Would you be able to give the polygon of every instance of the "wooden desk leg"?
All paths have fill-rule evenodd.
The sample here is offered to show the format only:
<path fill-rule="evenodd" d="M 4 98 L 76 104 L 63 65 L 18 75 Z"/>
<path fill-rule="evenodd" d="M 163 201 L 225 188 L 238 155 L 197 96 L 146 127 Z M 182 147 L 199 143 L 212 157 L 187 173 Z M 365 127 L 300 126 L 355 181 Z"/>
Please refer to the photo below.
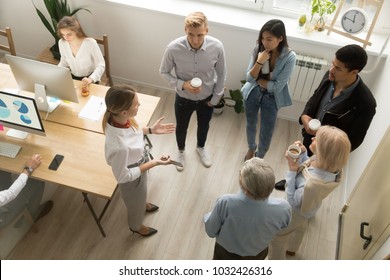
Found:
<path fill-rule="evenodd" d="M 108 199 L 99 217 L 99 220 L 100 222 L 103 217 L 106 211 L 112 200 L 111 198 L 109 201 Z M 113 193 L 112 198 L 113 198 L 118 188 L 118 185 L 116 185 L 116 187 Z"/>
<path fill-rule="evenodd" d="M 104 238 L 106 235 L 101 225 L 99 218 L 98 218 L 88 197 L 88 194 L 84 192 L 82 192 L 82 194 L 89 208 L 91 213 L 92 213 L 93 217 L 94 218 L 96 223 L 98 226 L 100 231 Z"/>

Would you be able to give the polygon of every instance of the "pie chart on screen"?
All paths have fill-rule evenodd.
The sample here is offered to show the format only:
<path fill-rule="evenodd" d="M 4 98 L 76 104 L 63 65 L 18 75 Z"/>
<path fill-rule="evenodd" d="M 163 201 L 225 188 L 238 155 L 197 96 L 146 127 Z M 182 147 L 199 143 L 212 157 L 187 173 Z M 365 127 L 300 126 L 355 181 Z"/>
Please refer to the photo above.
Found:
<path fill-rule="evenodd" d="M 7 107 L 5 103 L 0 99 L 0 118 L 3 118 L 4 119 L 9 117 L 10 115 L 10 111 Z"/>
<path fill-rule="evenodd" d="M 32 122 L 30 118 L 24 115 L 21 115 L 20 118 L 23 122 L 27 124 L 31 124 Z"/>
<path fill-rule="evenodd" d="M 22 102 L 18 100 L 15 100 L 13 103 L 14 106 L 17 111 L 23 114 L 25 114 L 29 112 L 28 108 L 25 103 Z"/>

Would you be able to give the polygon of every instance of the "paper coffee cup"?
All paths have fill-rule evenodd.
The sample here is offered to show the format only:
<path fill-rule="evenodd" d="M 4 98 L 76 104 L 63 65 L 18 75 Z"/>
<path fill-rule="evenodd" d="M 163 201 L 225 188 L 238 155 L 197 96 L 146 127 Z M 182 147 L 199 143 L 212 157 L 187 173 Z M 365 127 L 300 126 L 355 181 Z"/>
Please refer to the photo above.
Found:
<path fill-rule="evenodd" d="M 312 119 L 308 122 L 310 123 L 308 124 L 310 129 L 314 131 L 317 131 L 321 125 L 321 122 L 317 119 Z"/>
<path fill-rule="evenodd" d="M 196 88 L 201 86 L 202 84 L 202 80 L 200 78 L 196 78 L 196 77 L 191 80 L 191 85 L 192 87 L 196 87 Z"/>
<path fill-rule="evenodd" d="M 296 145 L 290 145 L 288 148 L 287 152 L 289 157 L 294 158 L 292 159 L 297 159 L 301 153 L 301 149 L 300 146 Z"/>

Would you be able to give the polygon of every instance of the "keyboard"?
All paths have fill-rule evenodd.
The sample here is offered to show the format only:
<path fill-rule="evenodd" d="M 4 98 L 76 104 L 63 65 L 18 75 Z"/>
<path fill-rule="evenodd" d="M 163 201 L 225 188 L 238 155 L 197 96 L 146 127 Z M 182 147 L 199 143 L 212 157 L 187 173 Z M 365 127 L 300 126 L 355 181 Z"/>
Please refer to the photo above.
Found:
<path fill-rule="evenodd" d="M 14 144 L 4 142 L 0 142 L 0 156 L 4 156 L 12 158 L 15 158 L 19 151 L 20 151 L 21 147 L 21 146 Z"/>

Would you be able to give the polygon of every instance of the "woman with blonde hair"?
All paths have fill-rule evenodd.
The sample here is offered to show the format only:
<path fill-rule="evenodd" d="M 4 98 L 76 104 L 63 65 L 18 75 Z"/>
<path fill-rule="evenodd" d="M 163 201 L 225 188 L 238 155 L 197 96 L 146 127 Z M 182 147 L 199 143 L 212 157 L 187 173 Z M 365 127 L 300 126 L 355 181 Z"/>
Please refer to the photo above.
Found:
<path fill-rule="evenodd" d="M 322 202 L 340 183 L 342 179 L 342 169 L 347 163 L 351 149 L 351 144 L 346 133 L 337 127 L 325 125 L 319 128 L 309 148 L 313 152 L 313 156 L 308 159 L 306 148 L 299 140 L 294 143 L 299 145 L 302 152 L 298 160 L 295 160 L 286 153 L 286 157 L 289 167 L 286 180 L 286 189 L 287 199 L 292 207 L 292 222 L 287 228 L 279 232 L 273 239 L 270 244 L 268 259 L 285 259 L 287 255 L 293 256 L 299 248 L 304 236 L 310 218 L 314 217 L 321 206 Z"/>
<path fill-rule="evenodd" d="M 105 157 L 107 162 L 112 168 L 113 173 L 118 183 L 121 194 L 128 211 L 128 223 L 130 231 L 137 233 L 143 236 L 149 236 L 154 234 L 158 231 L 153 228 L 143 225 L 143 221 L 145 212 L 154 212 L 160 208 L 152 203 L 146 203 L 147 191 L 147 170 L 159 165 L 164 165 L 171 164 L 170 156 L 163 156 L 149 160 L 148 154 L 145 149 L 144 134 L 166 134 L 175 132 L 175 125 L 171 123 L 165 124 L 160 123 L 165 117 L 160 118 L 151 127 L 140 127 L 134 118 L 137 114 L 140 105 L 138 99 L 135 89 L 128 85 L 117 85 L 108 89 L 105 97 L 105 101 L 107 109 L 103 118 L 102 126 L 106 136 L 105 145 Z"/>

